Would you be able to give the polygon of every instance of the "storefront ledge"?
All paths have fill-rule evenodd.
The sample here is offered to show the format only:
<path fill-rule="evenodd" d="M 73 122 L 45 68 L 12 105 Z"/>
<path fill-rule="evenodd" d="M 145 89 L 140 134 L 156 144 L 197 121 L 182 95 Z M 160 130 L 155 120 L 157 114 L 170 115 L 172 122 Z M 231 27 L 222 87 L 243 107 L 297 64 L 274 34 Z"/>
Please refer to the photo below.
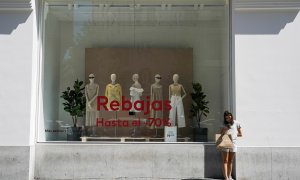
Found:
<path fill-rule="evenodd" d="M 29 167 L 30 147 L 28 146 L 0 146 L 0 179 L 3 180 L 11 180 L 24 179 L 28 179 L 29 175 Z"/>
<path fill-rule="evenodd" d="M 221 166 L 221 158 L 219 153 L 213 144 L 201 143 L 174 143 L 170 144 L 162 143 L 129 143 L 123 144 L 119 143 L 111 144 L 92 144 L 80 143 L 76 144 L 42 143 L 37 143 L 35 151 L 35 178 L 42 179 L 130 179 L 204 179 L 204 177 L 211 178 L 218 178 L 222 177 Z"/>
<path fill-rule="evenodd" d="M 36 145 L 75 145 L 126 145 L 135 144 L 133 145 L 139 144 L 150 145 L 154 144 L 167 145 L 173 144 L 182 145 L 186 144 L 195 145 L 208 145 L 215 146 L 215 142 L 145 142 L 131 142 L 133 141 L 125 142 L 114 142 L 96 141 L 88 141 L 84 142 L 80 141 L 48 141 L 46 142 L 37 142 Z"/>
<path fill-rule="evenodd" d="M 300 160 L 300 147 L 239 147 L 238 152 L 236 158 L 236 171 L 237 179 L 247 180 L 258 179 L 262 179 L 266 180 L 279 179 L 300 179 L 300 173 L 299 175 L 300 167 L 299 168 Z"/>

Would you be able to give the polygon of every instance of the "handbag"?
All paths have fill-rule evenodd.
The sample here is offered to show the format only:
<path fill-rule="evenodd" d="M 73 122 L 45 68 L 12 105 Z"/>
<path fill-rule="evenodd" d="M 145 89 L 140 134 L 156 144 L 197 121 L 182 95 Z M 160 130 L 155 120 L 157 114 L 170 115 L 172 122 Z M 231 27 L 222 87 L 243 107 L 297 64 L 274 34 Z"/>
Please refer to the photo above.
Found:
<path fill-rule="evenodd" d="M 225 134 L 216 134 L 216 148 L 219 150 L 226 148 L 233 148 L 234 145 L 233 144 L 231 135 Z"/>

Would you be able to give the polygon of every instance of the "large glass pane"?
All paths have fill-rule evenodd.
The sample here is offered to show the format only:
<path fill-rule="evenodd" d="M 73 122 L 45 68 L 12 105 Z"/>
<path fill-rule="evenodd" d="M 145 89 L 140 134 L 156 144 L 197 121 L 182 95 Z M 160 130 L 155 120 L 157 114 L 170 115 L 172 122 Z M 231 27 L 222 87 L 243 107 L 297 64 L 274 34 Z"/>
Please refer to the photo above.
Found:
<path fill-rule="evenodd" d="M 191 1 L 171 0 L 162 1 L 140 0 L 115 0 L 111 1 L 93 0 L 63 1 L 46 0 L 40 1 L 42 5 L 43 17 L 41 21 L 43 39 L 41 57 L 42 67 L 39 126 L 39 141 L 71 141 L 75 140 L 92 141 L 108 141 L 129 142 L 133 141 L 154 142 L 168 141 L 165 137 L 176 135 L 176 141 L 213 141 L 222 119 L 223 111 L 230 107 L 229 44 L 229 8 L 226 0 L 195 0 Z M 193 90 L 193 83 L 201 83 L 209 111 L 206 116 L 202 115 L 200 124 L 191 112 L 193 101 L 191 94 Z M 81 92 L 72 91 L 75 81 L 81 82 Z M 176 133 L 169 127 L 175 127 Z M 131 103 L 133 107 L 129 108 Z"/>

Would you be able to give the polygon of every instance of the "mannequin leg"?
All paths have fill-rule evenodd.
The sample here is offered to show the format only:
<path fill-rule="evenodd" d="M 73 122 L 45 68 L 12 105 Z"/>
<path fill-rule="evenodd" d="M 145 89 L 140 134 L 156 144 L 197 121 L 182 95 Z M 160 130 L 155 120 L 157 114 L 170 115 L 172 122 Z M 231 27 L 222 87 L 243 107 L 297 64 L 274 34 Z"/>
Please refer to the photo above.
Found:
<path fill-rule="evenodd" d="M 185 127 L 185 120 L 184 109 L 182 99 L 181 97 L 178 97 L 177 106 L 177 111 L 178 123 L 178 127 L 180 128 Z"/>
<path fill-rule="evenodd" d="M 176 118 L 176 105 L 175 98 L 173 95 L 171 98 L 171 106 L 172 108 L 169 113 L 169 117 L 171 124 L 171 126 L 175 126 Z"/>

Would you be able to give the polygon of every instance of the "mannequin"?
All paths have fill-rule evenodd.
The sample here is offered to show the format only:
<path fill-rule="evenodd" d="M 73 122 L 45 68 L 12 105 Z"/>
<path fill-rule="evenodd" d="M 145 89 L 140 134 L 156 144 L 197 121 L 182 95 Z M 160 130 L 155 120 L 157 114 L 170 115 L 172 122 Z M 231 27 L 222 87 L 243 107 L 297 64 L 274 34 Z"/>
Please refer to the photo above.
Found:
<path fill-rule="evenodd" d="M 183 105 L 182 100 L 186 95 L 186 92 L 182 85 L 178 83 L 179 79 L 179 75 L 178 74 L 174 74 L 173 77 L 173 81 L 174 83 L 169 86 L 169 98 L 171 102 L 172 109 L 170 110 L 169 119 L 170 117 L 171 126 L 175 126 L 176 120 L 176 111 L 177 113 L 177 117 L 178 121 L 177 123 L 179 128 L 181 127 L 185 127 L 185 120 L 184 109 Z"/>
<path fill-rule="evenodd" d="M 121 105 L 122 93 L 122 88 L 120 84 L 116 83 L 117 76 L 115 75 L 117 74 L 111 74 L 111 83 L 106 86 L 105 95 L 108 99 L 108 104 L 112 103 L 110 102 L 114 100 L 115 100 L 119 102 Z M 110 107 L 107 108 L 111 111 Z"/>
<path fill-rule="evenodd" d="M 140 96 L 142 96 L 143 91 L 144 91 L 141 86 L 141 85 L 138 80 L 139 79 L 139 75 L 138 74 L 134 74 L 132 77 L 132 79 L 134 82 L 134 83 L 130 88 L 131 103 L 134 104 L 135 101 L 140 100 Z M 129 111 L 131 112 L 141 112 L 137 110 L 136 110 L 133 106 L 131 110 Z M 140 107 L 138 106 L 137 106 L 138 108 Z M 139 103 L 138 105 L 140 105 Z"/>
<path fill-rule="evenodd" d="M 99 91 L 99 85 L 95 83 L 94 82 L 95 77 L 94 74 L 90 74 L 89 76 L 89 80 L 90 82 L 85 87 L 86 108 L 86 116 L 85 125 L 88 126 L 92 126 L 93 130 L 93 135 L 95 135 L 95 130 L 96 120 L 98 116 L 98 112 L 96 108 L 97 104 L 96 103 L 96 99 L 98 95 Z"/>
<path fill-rule="evenodd" d="M 163 101 L 163 89 L 161 83 L 160 85 L 161 76 L 158 74 L 156 74 L 155 77 L 155 83 L 151 85 L 151 89 L 150 92 L 151 92 L 150 103 L 152 103 L 154 101 Z M 163 111 L 154 111 L 151 106 L 150 111 L 150 117 L 153 118 L 163 118 Z M 151 128 L 152 129 L 154 128 L 154 124 Z"/>

